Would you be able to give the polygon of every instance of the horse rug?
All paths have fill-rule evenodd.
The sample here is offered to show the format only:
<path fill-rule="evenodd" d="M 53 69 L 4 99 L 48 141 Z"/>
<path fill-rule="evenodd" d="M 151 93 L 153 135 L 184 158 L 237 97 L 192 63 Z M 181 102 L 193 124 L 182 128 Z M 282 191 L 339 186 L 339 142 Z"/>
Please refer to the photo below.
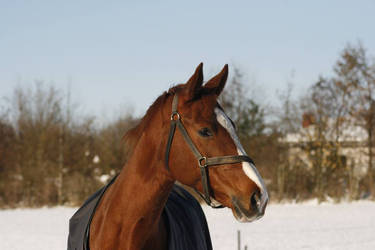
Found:
<path fill-rule="evenodd" d="M 168 230 L 168 250 L 213 250 L 206 218 L 200 205 L 196 199 L 187 191 L 178 185 L 174 185 L 163 210 L 161 218 L 165 220 Z M 115 176 L 108 184 L 96 192 L 88 199 L 84 203 L 71 218 L 69 222 L 68 250 L 89 250 L 90 225 L 97 206 L 108 187 L 116 180 Z"/>

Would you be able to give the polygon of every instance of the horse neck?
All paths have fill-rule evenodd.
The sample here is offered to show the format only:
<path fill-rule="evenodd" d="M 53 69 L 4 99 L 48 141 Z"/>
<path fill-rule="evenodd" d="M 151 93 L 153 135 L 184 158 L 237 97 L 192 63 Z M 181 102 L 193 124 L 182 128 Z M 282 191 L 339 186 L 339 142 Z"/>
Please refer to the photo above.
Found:
<path fill-rule="evenodd" d="M 106 242 L 117 242 L 113 244 L 120 246 L 130 246 L 124 249 L 140 249 L 146 240 L 153 236 L 152 234 L 158 231 L 159 222 L 161 214 L 173 185 L 174 181 L 164 166 L 164 150 L 162 140 L 155 141 L 155 134 L 157 138 L 163 136 L 162 129 L 154 126 L 149 130 L 144 132 L 138 142 L 130 158 L 113 185 L 108 191 L 97 211 L 102 214 L 98 216 L 101 222 L 99 227 L 107 227 L 99 230 L 105 233 Z M 110 249 L 117 249 L 115 245 Z"/>
<path fill-rule="evenodd" d="M 152 143 L 148 137 L 153 137 L 148 133 L 143 133 L 131 157 L 121 173 L 119 179 L 120 192 L 133 200 L 130 205 L 128 201 L 124 205 L 129 208 L 135 208 L 138 212 L 147 213 L 160 207 L 162 209 L 174 182 L 172 178 L 165 168 L 164 163 L 164 152 L 161 145 L 156 145 L 161 142 Z"/>

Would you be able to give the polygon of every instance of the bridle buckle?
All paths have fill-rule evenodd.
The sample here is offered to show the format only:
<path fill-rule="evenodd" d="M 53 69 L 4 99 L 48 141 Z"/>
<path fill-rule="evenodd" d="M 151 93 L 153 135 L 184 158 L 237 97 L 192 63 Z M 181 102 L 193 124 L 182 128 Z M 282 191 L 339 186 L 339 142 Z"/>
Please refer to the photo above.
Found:
<path fill-rule="evenodd" d="M 171 118 L 171 121 L 176 121 L 181 119 L 180 115 L 177 111 L 173 111 L 175 112 L 172 112 L 171 116 L 170 120 Z"/>
<path fill-rule="evenodd" d="M 198 159 L 198 164 L 200 168 L 204 168 L 207 167 L 207 157 L 202 157 Z"/>

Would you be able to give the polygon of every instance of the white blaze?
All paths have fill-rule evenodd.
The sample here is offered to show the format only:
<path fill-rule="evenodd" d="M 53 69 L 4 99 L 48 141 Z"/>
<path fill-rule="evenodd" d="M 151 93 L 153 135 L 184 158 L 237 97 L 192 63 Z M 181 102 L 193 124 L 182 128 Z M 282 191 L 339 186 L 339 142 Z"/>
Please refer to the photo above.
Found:
<path fill-rule="evenodd" d="M 268 200 L 268 193 L 265 184 L 258 171 L 254 165 L 248 162 L 242 162 L 242 168 L 245 174 L 259 187 L 261 194 L 260 208 L 263 209 L 263 208 Z M 239 155 L 247 155 L 243 147 L 240 142 L 240 141 L 230 120 L 223 110 L 219 108 L 215 108 L 215 111 L 216 117 L 218 121 L 228 132 L 231 136 L 237 148 L 237 151 Z"/>

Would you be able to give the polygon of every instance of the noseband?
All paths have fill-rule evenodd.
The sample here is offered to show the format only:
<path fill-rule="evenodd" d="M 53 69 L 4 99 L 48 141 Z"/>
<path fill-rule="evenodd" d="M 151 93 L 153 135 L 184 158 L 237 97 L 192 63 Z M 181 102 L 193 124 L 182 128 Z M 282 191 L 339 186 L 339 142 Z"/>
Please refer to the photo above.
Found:
<path fill-rule="evenodd" d="M 181 115 L 177 112 L 178 101 L 178 97 L 175 93 L 172 104 L 171 123 L 169 135 L 167 143 L 165 158 L 165 162 L 167 170 L 169 170 L 169 157 L 173 139 L 175 132 L 177 126 L 182 134 L 185 141 L 188 145 L 195 156 L 200 170 L 201 178 L 204 194 L 203 196 L 199 191 L 196 190 L 199 195 L 205 200 L 208 205 L 214 208 L 222 208 L 222 205 L 217 206 L 212 203 L 211 198 L 211 190 L 209 184 L 208 171 L 208 167 L 213 166 L 217 167 L 217 166 L 225 164 L 231 164 L 244 162 L 248 162 L 254 164 L 251 158 L 245 155 L 236 155 L 216 157 L 207 157 L 202 155 L 197 148 L 191 139 L 186 130 L 181 120 Z"/>

